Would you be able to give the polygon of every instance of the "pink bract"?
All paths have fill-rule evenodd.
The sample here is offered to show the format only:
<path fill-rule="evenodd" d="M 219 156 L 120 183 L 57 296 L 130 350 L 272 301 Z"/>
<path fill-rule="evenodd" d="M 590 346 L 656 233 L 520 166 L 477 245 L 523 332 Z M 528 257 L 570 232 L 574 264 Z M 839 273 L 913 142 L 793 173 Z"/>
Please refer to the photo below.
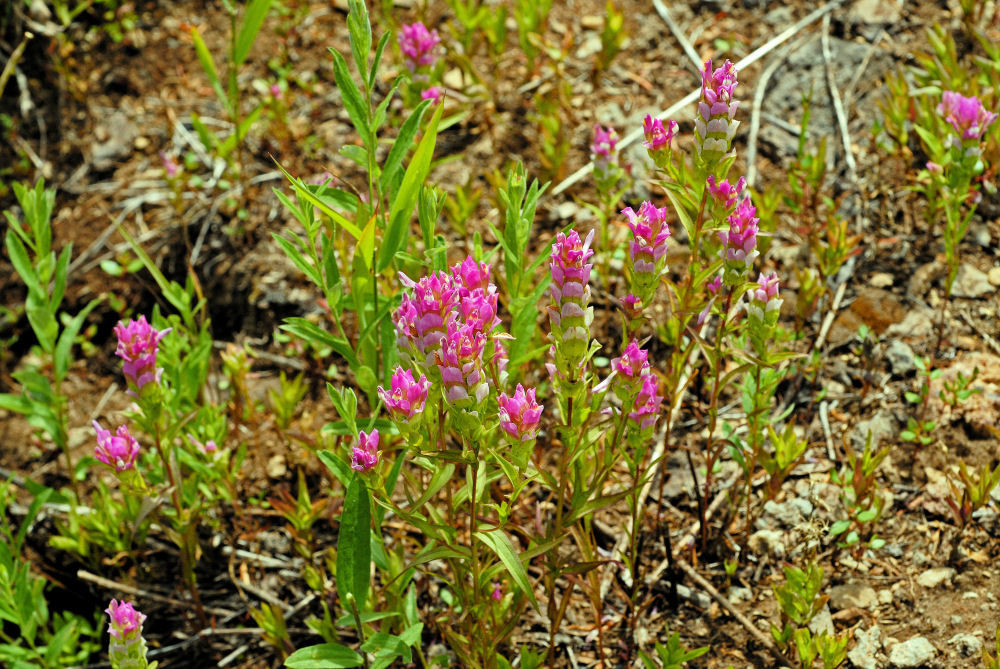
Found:
<path fill-rule="evenodd" d="M 536 400 L 534 387 L 526 391 L 522 384 L 518 384 L 512 397 L 502 392 L 498 399 L 500 425 L 513 442 L 530 441 L 536 438 L 540 419 L 543 408 Z"/>
<path fill-rule="evenodd" d="M 937 111 L 946 121 L 950 123 L 963 141 L 969 140 L 980 141 L 988 128 L 997 118 L 997 113 L 987 111 L 978 97 L 974 96 L 966 97 L 954 91 L 945 91 L 942 95 L 942 102 L 937 106 Z"/>
<path fill-rule="evenodd" d="M 126 641 L 140 636 L 146 616 L 135 609 L 131 603 L 125 601 L 119 602 L 113 598 L 105 611 L 109 616 L 110 620 L 108 631 L 111 636 L 119 641 Z"/>
<path fill-rule="evenodd" d="M 351 466 L 355 471 L 364 472 L 370 470 L 377 464 L 379 457 L 378 449 L 380 436 L 377 429 L 373 429 L 370 434 L 362 430 L 359 434 L 357 446 L 353 446 Z"/>
<path fill-rule="evenodd" d="M 123 372 L 126 377 L 130 390 L 135 393 L 139 392 L 149 383 L 158 381 L 163 370 L 155 368 L 159 342 L 170 332 L 170 328 L 160 331 L 155 330 L 146 320 L 143 314 L 138 319 L 130 320 L 127 324 L 121 321 L 113 328 L 118 340 L 116 353 L 123 361 Z"/>
<path fill-rule="evenodd" d="M 423 412 L 431 383 L 424 374 L 418 380 L 414 380 L 412 371 L 397 367 L 391 379 L 391 390 L 387 391 L 380 385 L 377 391 L 379 396 L 385 404 L 391 416 L 398 420 L 408 420 Z"/>
<path fill-rule="evenodd" d="M 436 61 L 435 47 L 442 41 L 436 30 L 429 30 L 421 21 L 408 25 L 403 25 L 397 38 L 402 52 L 407 61 L 407 66 L 412 70 L 419 66 L 430 66 Z"/>
<path fill-rule="evenodd" d="M 130 433 L 126 425 L 120 425 L 115 436 L 109 430 L 103 429 L 96 420 L 91 423 L 96 431 L 98 444 L 95 448 L 95 456 L 98 460 L 120 472 L 134 468 L 140 449 L 139 443 Z"/>

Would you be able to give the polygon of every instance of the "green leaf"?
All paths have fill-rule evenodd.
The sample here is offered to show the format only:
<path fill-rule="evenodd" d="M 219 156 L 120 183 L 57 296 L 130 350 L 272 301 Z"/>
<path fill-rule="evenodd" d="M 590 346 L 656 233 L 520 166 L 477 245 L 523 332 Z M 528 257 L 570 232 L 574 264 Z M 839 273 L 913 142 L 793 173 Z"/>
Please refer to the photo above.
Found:
<path fill-rule="evenodd" d="M 290 669 L 346 669 L 360 666 L 364 663 L 362 656 L 354 650 L 340 644 L 332 643 L 326 643 L 300 649 L 295 652 L 286 659 L 284 666 Z"/>
<path fill-rule="evenodd" d="M 383 190 L 391 195 L 395 189 L 391 188 L 401 172 L 403 160 L 408 153 L 413 143 L 421 121 L 427 109 L 431 105 L 431 100 L 424 100 L 417 106 L 402 125 L 389 153 L 384 163 L 381 178 L 381 185 Z"/>
<path fill-rule="evenodd" d="M 374 152 L 376 149 L 369 125 L 370 110 L 361 93 L 350 74 L 346 61 L 339 52 L 330 48 L 334 61 L 334 75 L 335 81 L 341 93 L 343 104 L 355 128 L 369 152 Z"/>
<path fill-rule="evenodd" d="M 328 346 L 347 360 L 352 368 L 357 367 L 359 362 L 355 353 L 348 342 L 329 333 L 304 318 L 298 317 L 286 318 L 280 328 L 314 343 L 324 346 Z"/>
<path fill-rule="evenodd" d="M 372 34 L 368 12 L 365 1 L 351 0 L 349 4 L 349 10 L 347 21 L 353 58 L 357 68 L 363 78 L 367 76 L 368 68 L 368 57 L 371 46 Z"/>
<path fill-rule="evenodd" d="M 286 233 L 292 239 L 287 239 L 277 233 L 272 233 L 273 238 L 283 250 L 288 258 L 316 285 L 322 287 L 323 283 L 321 278 L 316 268 L 307 261 L 300 251 L 298 246 L 302 243 L 296 236 L 291 233 Z"/>
<path fill-rule="evenodd" d="M 363 609 L 367 598 L 370 578 L 371 560 L 370 536 L 371 532 L 371 511 L 368 491 L 361 477 L 356 474 L 351 481 L 346 492 L 337 545 L 336 584 L 342 606 L 347 610 L 348 595 L 353 596 L 359 610 Z"/>
<path fill-rule="evenodd" d="M 197 55 L 203 70 L 208 78 L 209 82 L 226 111 L 231 117 L 233 114 L 233 110 L 218 75 L 211 53 L 200 34 L 197 28 L 191 27 L 191 34 Z"/>
<path fill-rule="evenodd" d="M 321 211 L 324 214 L 330 217 L 336 224 L 341 226 L 356 239 L 360 238 L 362 233 L 361 229 L 341 214 L 334 209 L 316 194 L 312 189 L 299 179 L 295 178 L 283 168 L 280 164 L 276 163 L 279 168 L 287 178 L 298 195 Z"/>
<path fill-rule="evenodd" d="M 837 536 L 841 534 L 847 530 L 850 526 L 850 520 L 839 520 L 832 524 L 829 530 L 829 536 Z"/>
<path fill-rule="evenodd" d="M 539 606 L 523 565 L 517 555 L 509 537 L 500 529 L 489 532 L 476 532 L 475 537 L 491 549 L 501 561 L 515 583 L 528 597 L 535 609 L 539 611 Z"/>
<path fill-rule="evenodd" d="M 0 409 L 14 412 L 22 414 L 26 414 L 30 412 L 32 407 L 31 403 L 25 396 L 3 393 L 0 396 Z"/>
<path fill-rule="evenodd" d="M 57 381 L 65 378 L 68 371 L 73 343 L 88 314 L 99 304 L 100 300 L 91 300 L 70 322 L 64 329 L 54 350 L 54 374 Z"/>
<path fill-rule="evenodd" d="M 243 21 L 237 36 L 233 57 L 235 66 L 238 67 L 244 63 L 269 11 L 272 0 L 251 0 L 244 13 Z"/>
<path fill-rule="evenodd" d="M 22 242 L 13 232 L 13 227 L 7 230 L 6 241 L 6 246 L 12 263 L 15 269 L 27 286 L 30 292 L 44 297 L 45 293 L 37 277 L 25 247 Z"/>
<path fill-rule="evenodd" d="M 351 478 L 353 470 L 350 469 L 349 465 L 332 451 L 328 450 L 324 450 L 317 453 L 320 460 L 346 488 Z"/>
<path fill-rule="evenodd" d="M 380 273 L 389 266 L 396 252 L 404 247 L 410 220 L 420 187 L 428 174 L 436 140 L 437 130 L 444 105 L 439 105 L 429 125 L 420 141 L 408 166 L 399 189 L 394 198 L 390 209 L 389 224 L 380 253 L 377 269 Z"/>

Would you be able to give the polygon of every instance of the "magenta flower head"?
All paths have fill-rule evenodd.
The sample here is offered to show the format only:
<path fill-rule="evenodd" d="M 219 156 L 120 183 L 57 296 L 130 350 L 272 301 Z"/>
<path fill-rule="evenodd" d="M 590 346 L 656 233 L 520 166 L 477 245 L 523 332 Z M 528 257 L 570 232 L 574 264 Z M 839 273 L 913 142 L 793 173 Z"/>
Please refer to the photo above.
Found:
<path fill-rule="evenodd" d="M 377 391 L 394 421 L 401 425 L 406 425 L 424 411 L 430 385 L 430 382 L 425 375 L 421 375 L 419 380 L 414 380 L 412 371 L 397 367 L 391 379 L 391 390 L 387 391 L 380 385 Z"/>
<path fill-rule="evenodd" d="M 776 273 L 767 274 L 761 273 L 757 280 L 758 287 L 753 289 L 748 292 L 749 301 L 746 307 L 748 316 L 748 327 L 750 335 L 751 343 L 758 356 L 763 357 L 767 354 L 767 343 L 778 320 L 783 300 L 779 298 L 779 280 Z"/>
<path fill-rule="evenodd" d="M 108 430 L 103 429 L 95 419 L 92 424 L 96 432 L 98 445 L 95 449 L 95 456 L 98 460 L 119 472 L 134 469 L 140 448 L 139 443 L 130 433 L 126 425 L 120 425 L 115 436 Z"/>
<path fill-rule="evenodd" d="M 362 430 L 359 433 L 357 443 L 352 449 L 351 468 L 359 472 L 365 472 L 371 469 L 378 463 L 379 457 L 379 451 L 378 451 L 380 436 L 377 429 L 373 429 L 369 434 Z"/>
<path fill-rule="evenodd" d="M 758 287 L 750 290 L 748 294 L 750 299 L 747 308 L 751 321 L 756 320 L 772 327 L 776 323 L 781 305 L 784 301 L 779 298 L 779 279 L 776 273 L 767 274 L 761 273 L 757 279 Z"/>
<path fill-rule="evenodd" d="M 169 179 L 176 177 L 180 171 L 180 167 L 176 161 L 171 156 L 162 151 L 159 155 L 167 177 Z"/>
<path fill-rule="evenodd" d="M 987 111 L 977 96 L 965 97 L 955 91 L 945 91 L 942 95 L 942 100 L 936 111 L 943 117 L 946 122 L 950 123 L 958 135 L 949 138 L 945 146 L 960 144 L 965 148 L 968 156 L 970 148 L 977 157 L 980 150 L 979 144 L 988 127 L 997 119 L 997 113 Z"/>
<path fill-rule="evenodd" d="M 616 145 L 619 137 L 613 128 L 605 128 L 598 124 L 594 125 L 594 136 L 592 144 L 590 148 L 592 157 L 596 164 L 595 168 L 606 169 L 608 165 L 612 162 L 616 151 Z"/>
<path fill-rule="evenodd" d="M 698 112 L 695 119 L 695 138 L 696 150 L 703 163 L 709 167 L 709 172 L 728 153 L 739 123 L 734 118 L 737 110 L 738 102 L 733 100 L 733 92 L 737 84 L 737 72 L 734 65 L 728 60 L 718 69 L 712 70 L 712 60 L 707 60 L 704 65 L 701 98 L 698 104 Z"/>
<path fill-rule="evenodd" d="M 408 68 L 412 71 L 421 66 L 432 66 L 436 60 L 435 47 L 442 41 L 436 30 L 429 31 L 423 23 L 417 22 L 409 25 L 403 25 L 397 39 Z"/>
<path fill-rule="evenodd" d="M 616 395 L 626 410 L 630 409 L 645 383 L 645 377 L 652 374 L 648 360 L 648 352 L 639 347 L 638 341 L 633 339 L 626 347 L 620 356 L 611 360 L 611 366 L 614 379 L 613 388 Z"/>
<path fill-rule="evenodd" d="M 643 145 L 650 153 L 663 152 L 669 151 L 672 147 L 672 141 L 678 130 L 678 125 L 676 121 L 672 120 L 668 120 L 666 128 L 660 119 L 647 114 L 644 119 L 643 123 L 643 127 L 645 139 Z"/>
<path fill-rule="evenodd" d="M 432 86 L 421 91 L 421 100 L 431 100 L 435 103 L 439 102 L 444 93 L 442 88 L 439 86 Z"/>
<path fill-rule="evenodd" d="M 116 353 L 123 361 L 123 372 L 126 378 L 130 393 L 137 397 L 150 382 L 158 384 L 163 370 L 155 368 L 159 342 L 170 332 L 170 328 L 160 331 L 154 330 L 143 314 L 137 320 L 130 320 L 127 324 L 120 322 L 115 326 L 114 331 L 118 339 Z"/>
<path fill-rule="evenodd" d="M 593 308 L 589 305 L 591 293 L 589 283 L 592 264 L 587 262 L 595 252 L 590 248 L 594 235 L 593 229 L 588 235 L 585 241 L 581 240 L 577 232 L 573 229 L 567 236 L 559 232 L 552 247 L 550 263 L 552 282 L 549 288 L 552 303 L 549 307 L 551 331 L 550 337 L 554 346 L 556 371 L 572 380 L 577 379 L 590 343 L 590 326 L 593 320 Z"/>
<path fill-rule="evenodd" d="M 658 394 L 658 384 L 657 377 L 651 373 L 641 375 L 642 385 L 634 401 L 634 409 L 629 414 L 629 421 L 632 429 L 629 430 L 629 442 L 634 445 L 645 444 L 652 438 L 653 431 L 661 410 L 662 397 Z"/>
<path fill-rule="evenodd" d="M 725 261 L 725 269 L 724 280 L 728 285 L 739 285 L 744 279 L 747 272 L 759 254 L 756 249 L 759 218 L 755 216 L 756 210 L 751 201 L 750 197 L 745 197 L 736 207 L 733 213 L 728 217 L 729 231 L 719 232 L 719 239 L 724 244 L 720 252 Z"/>
<path fill-rule="evenodd" d="M 450 322 L 456 317 L 454 311 L 459 302 L 459 294 L 453 277 L 443 272 L 435 272 L 415 282 L 401 272 L 399 276 L 401 283 L 412 290 L 412 295 L 404 293 L 401 303 L 394 316 L 397 332 L 397 342 L 401 352 L 409 356 L 421 367 L 427 369 L 434 365 L 434 354 L 439 349 Z"/>
<path fill-rule="evenodd" d="M 436 354 L 436 362 L 442 381 L 445 398 L 454 408 L 474 411 L 485 399 L 489 391 L 486 378 L 482 368 L 483 358 L 487 337 L 472 324 L 460 325 L 454 321 L 449 324 L 447 335 L 442 341 L 441 349 Z"/>
<path fill-rule="evenodd" d="M 725 210 L 732 211 L 736 204 L 740 195 L 744 192 L 746 184 L 746 178 L 741 176 L 735 185 L 730 185 L 728 178 L 717 184 L 714 175 L 709 175 L 706 180 L 706 185 L 715 202 L 720 207 Z"/>
<path fill-rule="evenodd" d="M 624 314 L 628 319 L 633 320 L 642 316 L 642 300 L 634 294 L 629 294 L 620 300 L 620 301 Z"/>
<path fill-rule="evenodd" d="M 491 597 L 494 601 L 498 602 L 502 600 L 503 594 L 502 590 L 501 583 L 496 580 L 493 584 L 493 591 L 492 589 Z"/>
<path fill-rule="evenodd" d="M 667 240 L 670 236 L 671 232 L 666 222 L 666 208 L 658 208 L 648 201 L 642 203 L 638 214 L 631 208 L 626 208 L 621 212 L 628 220 L 627 224 L 633 233 L 633 240 L 630 245 L 629 265 L 631 273 L 633 291 L 641 297 L 647 304 L 666 265 Z"/>
<path fill-rule="evenodd" d="M 109 646 L 109 658 L 113 669 L 145 669 L 148 665 L 146 657 L 147 650 L 145 641 L 142 636 L 142 628 L 146 616 L 135 609 L 131 603 L 112 599 L 105 611 L 109 616 L 110 620 L 108 631 L 111 638 Z"/>
<path fill-rule="evenodd" d="M 534 441 L 537 435 L 540 418 L 543 408 L 536 400 L 534 387 L 526 391 L 522 384 L 518 384 L 512 397 L 502 393 L 498 397 L 500 426 L 506 433 L 507 439 L 514 443 Z"/>

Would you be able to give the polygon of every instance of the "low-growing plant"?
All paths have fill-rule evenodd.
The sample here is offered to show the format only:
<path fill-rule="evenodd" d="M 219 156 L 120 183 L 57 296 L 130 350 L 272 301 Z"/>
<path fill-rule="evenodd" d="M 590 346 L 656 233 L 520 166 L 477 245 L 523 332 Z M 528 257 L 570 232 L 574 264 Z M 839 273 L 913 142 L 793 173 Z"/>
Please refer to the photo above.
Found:
<path fill-rule="evenodd" d="M 886 542 L 875 533 L 876 524 L 883 514 L 886 499 L 880 492 L 876 476 L 878 467 L 889 453 L 889 447 L 885 446 L 875 451 L 872 445 L 872 434 L 869 430 L 860 456 L 846 441 L 844 445 L 848 461 L 839 469 L 830 472 L 831 482 L 841 488 L 840 498 L 848 517 L 837 520 L 829 527 L 829 536 L 836 539 L 838 548 L 849 548 L 856 552 L 862 548 L 880 549 Z"/>

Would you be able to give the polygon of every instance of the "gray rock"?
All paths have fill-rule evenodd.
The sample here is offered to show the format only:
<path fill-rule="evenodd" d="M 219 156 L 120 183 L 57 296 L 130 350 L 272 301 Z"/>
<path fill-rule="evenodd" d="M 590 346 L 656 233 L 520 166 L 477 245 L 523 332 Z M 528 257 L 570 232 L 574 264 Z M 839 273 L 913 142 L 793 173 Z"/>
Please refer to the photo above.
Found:
<path fill-rule="evenodd" d="M 989 282 L 987 274 L 968 264 L 963 263 L 959 266 L 953 286 L 952 291 L 952 296 L 963 298 L 978 298 L 993 292 L 997 289 Z"/>
<path fill-rule="evenodd" d="M 938 567 L 929 569 L 921 573 L 916 580 L 918 584 L 926 588 L 934 588 L 946 583 L 950 585 L 956 573 L 955 568 L 945 567 Z"/>
<path fill-rule="evenodd" d="M 784 533 L 778 530 L 762 529 L 751 535 L 748 541 L 748 546 L 751 551 L 757 554 L 770 554 L 780 558 L 785 555 Z"/>
<path fill-rule="evenodd" d="M 768 500 L 764 506 L 764 514 L 774 518 L 783 525 L 790 528 L 797 525 L 802 522 L 803 517 L 798 508 L 790 502 L 777 503 L 773 500 Z M 772 523 L 765 523 L 764 528 L 770 527 Z"/>
<path fill-rule="evenodd" d="M 898 0 L 856 0 L 848 12 L 848 17 L 852 22 L 868 24 L 896 24 L 900 19 L 900 6 Z"/>
<path fill-rule="evenodd" d="M 886 355 L 894 375 L 898 377 L 907 376 L 915 370 L 915 366 L 913 360 L 915 356 L 914 352 L 910 346 L 903 341 L 895 338 L 887 348 Z"/>
<path fill-rule="evenodd" d="M 792 498 L 788 503 L 795 508 L 803 518 L 809 518 L 812 516 L 814 509 L 813 504 L 807 499 L 800 497 Z"/>
<path fill-rule="evenodd" d="M 878 597 L 876 591 L 869 585 L 862 583 L 854 583 L 835 586 L 829 589 L 829 604 L 832 609 L 840 610 L 852 607 L 869 608 L 878 605 Z"/>
<path fill-rule="evenodd" d="M 847 657 L 851 665 L 859 669 L 880 669 L 884 664 L 877 659 L 882 646 L 880 628 L 876 625 L 867 630 L 859 628 L 854 632 L 855 646 L 848 652 Z"/>
<path fill-rule="evenodd" d="M 827 635 L 833 635 L 835 631 L 832 617 L 829 606 L 825 605 L 823 609 L 808 622 L 808 628 L 813 635 L 817 636 L 825 632 Z"/>
<path fill-rule="evenodd" d="M 731 603 L 735 604 L 743 602 L 747 602 L 752 600 L 752 591 L 748 588 L 740 586 L 731 586 L 727 591 L 727 597 Z"/>
<path fill-rule="evenodd" d="M 983 641 L 977 636 L 973 634 L 958 634 L 949 639 L 948 644 L 956 646 L 958 653 L 964 657 L 979 656 L 983 646 Z"/>
<path fill-rule="evenodd" d="M 926 666 L 933 660 L 937 653 L 937 649 L 924 637 L 918 636 L 892 646 L 889 653 L 889 666 L 899 669 L 915 669 Z"/>
<path fill-rule="evenodd" d="M 870 419 L 859 422 L 851 433 L 852 446 L 859 451 L 864 447 L 869 430 L 872 436 L 872 449 L 877 448 L 883 439 L 891 439 L 897 434 L 898 426 L 893 416 L 888 411 L 880 411 Z"/>

